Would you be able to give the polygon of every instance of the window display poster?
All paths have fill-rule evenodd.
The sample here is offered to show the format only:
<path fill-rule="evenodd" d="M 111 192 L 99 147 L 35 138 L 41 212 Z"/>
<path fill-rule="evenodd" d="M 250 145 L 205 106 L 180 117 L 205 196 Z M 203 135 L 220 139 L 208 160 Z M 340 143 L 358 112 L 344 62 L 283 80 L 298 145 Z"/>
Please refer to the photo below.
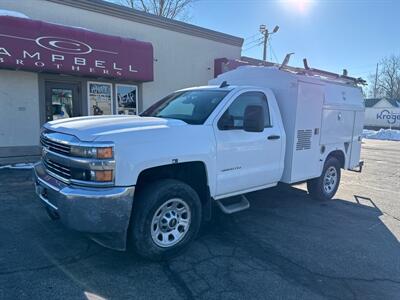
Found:
<path fill-rule="evenodd" d="M 138 95 L 137 90 L 137 86 L 131 85 L 127 85 L 117 84 L 116 86 L 117 102 L 117 108 L 118 114 L 123 114 L 136 115 L 137 113 L 137 99 Z"/>
<path fill-rule="evenodd" d="M 53 88 L 51 89 L 52 111 L 52 120 L 62 119 L 66 118 L 73 117 L 73 93 L 72 89 Z"/>
<path fill-rule="evenodd" d="M 112 85 L 108 83 L 96 82 L 88 82 L 88 95 L 89 111 L 89 115 L 110 115 L 113 113 L 112 108 Z"/>

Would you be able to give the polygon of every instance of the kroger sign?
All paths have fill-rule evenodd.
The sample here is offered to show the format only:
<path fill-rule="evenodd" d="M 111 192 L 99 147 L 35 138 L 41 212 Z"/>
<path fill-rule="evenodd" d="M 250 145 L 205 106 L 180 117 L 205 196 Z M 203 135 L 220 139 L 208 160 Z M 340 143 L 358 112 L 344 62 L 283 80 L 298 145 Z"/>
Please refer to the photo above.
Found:
<path fill-rule="evenodd" d="M 400 122 L 400 112 L 395 112 L 384 109 L 376 114 L 376 119 L 379 120 L 385 120 L 389 125 L 393 125 L 397 123 L 395 122 Z"/>
<path fill-rule="evenodd" d="M 17 69 L 38 72 L 47 72 L 86 76 L 115 78 L 138 81 L 153 81 L 153 49 L 150 43 L 96 33 L 91 31 L 33 20 L 7 16 L 0 16 L 0 68 Z"/>

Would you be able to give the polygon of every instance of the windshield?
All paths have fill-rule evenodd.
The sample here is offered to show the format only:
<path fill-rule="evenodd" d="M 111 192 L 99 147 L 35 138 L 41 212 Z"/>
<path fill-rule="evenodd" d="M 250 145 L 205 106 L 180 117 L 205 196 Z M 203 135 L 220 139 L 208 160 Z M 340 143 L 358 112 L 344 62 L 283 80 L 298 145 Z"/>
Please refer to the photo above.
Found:
<path fill-rule="evenodd" d="M 211 113 L 225 96 L 229 93 L 229 91 L 223 90 L 191 90 L 187 91 L 183 91 L 174 93 L 164 98 L 153 105 L 141 114 L 141 116 L 146 116 L 178 119 L 190 124 L 203 124 Z"/>

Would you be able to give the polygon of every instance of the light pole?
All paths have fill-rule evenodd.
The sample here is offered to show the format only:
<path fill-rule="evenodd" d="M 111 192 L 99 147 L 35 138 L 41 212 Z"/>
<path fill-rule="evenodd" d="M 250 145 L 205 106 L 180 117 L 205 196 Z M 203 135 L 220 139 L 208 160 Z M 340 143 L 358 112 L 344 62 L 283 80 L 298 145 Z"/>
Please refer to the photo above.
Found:
<path fill-rule="evenodd" d="M 266 61 L 267 57 L 267 44 L 269 36 L 270 35 L 275 33 L 279 30 L 279 26 L 275 26 L 272 32 L 270 33 L 268 29 L 267 30 L 266 25 L 262 24 L 264 25 L 260 25 L 260 29 L 259 27 L 260 32 L 263 36 L 264 40 L 263 41 L 263 60 Z"/>

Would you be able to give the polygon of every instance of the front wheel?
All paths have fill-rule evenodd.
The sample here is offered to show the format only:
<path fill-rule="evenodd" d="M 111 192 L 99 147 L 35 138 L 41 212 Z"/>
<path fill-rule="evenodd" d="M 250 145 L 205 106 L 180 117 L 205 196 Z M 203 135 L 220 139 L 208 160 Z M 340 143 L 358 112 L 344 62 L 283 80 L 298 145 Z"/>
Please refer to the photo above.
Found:
<path fill-rule="evenodd" d="M 328 200 L 332 198 L 335 194 L 339 186 L 341 175 L 341 170 L 339 161 L 333 157 L 329 157 L 325 163 L 321 176 L 317 178 L 313 179 L 307 181 L 307 188 L 310 195 L 314 198 L 320 200 Z"/>
<path fill-rule="evenodd" d="M 166 179 L 151 183 L 138 192 L 138 196 L 134 200 L 134 207 L 129 234 L 134 248 L 139 255 L 152 260 L 159 260 L 171 258 L 176 255 L 186 247 L 195 237 L 199 230 L 201 219 L 201 203 L 198 195 L 190 186 L 182 182 L 170 179 Z"/>

